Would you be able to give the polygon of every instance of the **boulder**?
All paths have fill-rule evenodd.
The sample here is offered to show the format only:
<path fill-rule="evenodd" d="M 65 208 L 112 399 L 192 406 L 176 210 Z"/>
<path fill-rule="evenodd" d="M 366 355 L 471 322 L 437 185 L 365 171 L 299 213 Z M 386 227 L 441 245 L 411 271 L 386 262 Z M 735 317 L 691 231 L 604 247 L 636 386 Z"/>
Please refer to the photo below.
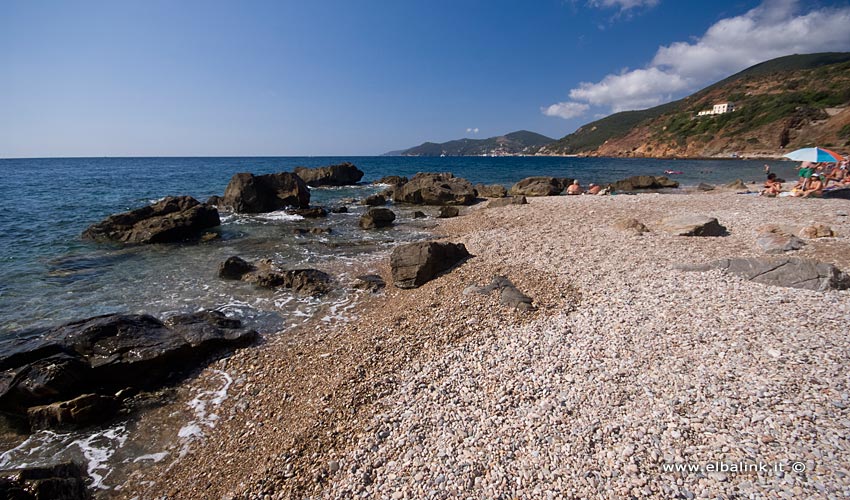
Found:
<path fill-rule="evenodd" d="M 533 300 L 522 292 L 505 276 L 495 276 L 489 285 L 482 287 L 477 287 L 473 286 L 466 289 L 464 293 L 472 292 L 482 294 L 488 294 L 495 290 L 499 290 L 499 295 L 500 303 L 524 311 L 533 311 L 537 309 L 533 305 Z"/>
<path fill-rule="evenodd" d="M 255 266 L 241 258 L 237 256 L 231 256 L 219 265 L 218 276 L 223 279 L 239 280 L 246 274 L 255 270 Z"/>
<path fill-rule="evenodd" d="M 741 180 L 743 179 L 736 179 L 736 180 L 726 184 L 725 187 L 729 189 L 740 190 L 747 190 L 749 189 L 747 185 Z"/>
<path fill-rule="evenodd" d="M 480 184 L 476 184 L 474 188 L 477 194 L 477 196 L 487 198 L 502 198 L 507 196 L 507 189 L 503 185 L 497 184 L 488 185 Z"/>
<path fill-rule="evenodd" d="M 679 183 L 663 176 L 658 176 L 640 175 L 638 176 L 632 176 L 615 182 L 609 186 L 612 190 L 620 192 L 629 192 L 637 190 L 672 188 L 678 187 Z"/>
<path fill-rule="evenodd" d="M 770 225 L 762 229 L 757 237 L 756 243 L 761 249 L 770 254 L 781 253 L 800 249 L 806 244 L 801 240 L 777 226 Z"/>
<path fill-rule="evenodd" d="M 328 214 L 327 210 L 322 207 L 311 207 L 307 208 L 291 209 L 286 212 L 293 215 L 298 215 L 307 218 L 315 218 L 326 217 Z"/>
<path fill-rule="evenodd" d="M 205 203 L 208 205 L 213 206 L 219 207 L 222 203 L 223 201 L 222 197 L 221 197 L 217 195 L 214 195 L 209 197 Z"/>
<path fill-rule="evenodd" d="M 812 239 L 827 237 L 835 237 L 836 233 L 828 226 L 821 223 L 817 223 L 812 225 L 804 227 L 800 231 L 800 236 L 805 238 Z"/>
<path fill-rule="evenodd" d="M 332 290 L 332 278 L 327 273 L 314 269 L 305 269 L 283 270 L 277 268 L 271 261 L 265 259 L 256 264 L 257 270 L 244 276 L 243 280 L 254 284 L 259 287 L 272 289 L 281 288 L 287 288 L 304 295 L 315 296 L 324 295 Z"/>
<path fill-rule="evenodd" d="M 507 206 L 512 205 L 519 205 L 528 204 L 527 200 L 525 196 L 518 195 L 514 195 L 508 197 L 490 200 L 486 208 L 494 208 Z"/>
<path fill-rule="evenodd" d="M 725 227 L 719 224 L 718 220 L 715 218 L 697 215 L 686 215 L 682 216 L 674 216 L 663 219 L 660 224 L 661 229 L 671 234 L 678 236 L 722 236 L 727 234 Z"/>
<path fill-rule="evenodd" d="M 510 190 L 510 195 L 539 196 L 552 196 L 560 194 L 569 183 L 573 183 L 571 179 L 563 179 L 552 177 L 547 177 L 539 176 L 537 177 L 529 177 L 521 180 L 512 186 Z"/>
<path fill-rule="evenodd" d="M 385 208 L 370 208 L 368 212 L 361 217 L 359 224 L 360 227 L 364 229 L 370 229 L 387 227 L 391 226 L 396 217 L 394 212 Z"/>
<path fill-rule="evenodd" d="M 375 194 L 366 197 L 361 203 L 364 205 L 374 207 L 378 206 L 382 206 L 386 204 L 386 199 L 384 195 L 380 194 Z"/>
<path fill-rule="evenodd" d="M 307 185 L 312 187 L 325 186 L 337 186 L 354 185 L 358 183 L 364 175 L 363 171 L 359 170 L 356 166 L 349 162 L 344 163 L 314 168 L 296 167 L 293 172 L 304 181 Z"/>
<path fill-rule="evenodd" d="M 339 206 L 331 209 L 330 212 L 333 213 L 337 214 L 344 213 L 348 213 L 348 208 L 345 206 Z"/>
<path fill-rule="evenodd" d="M 31 430 L 46 429 L 73 429 L 106 422 L 114 416 L 120 407 L 120 403 L 115 397 L 96 394 L 85 394 L 68 401 L 59 402 L 28 408 L 27 414 Z"/>
<path fill-rule="evenodd" d="M 367 275 L 358 276 L 354 286 L 355 289 L 366 290 L 374 293 L 379 291 L 387 285 L 381 276 L 374 274 L 369 274 Z"/>
<path fill-rule="evenodd" d="M 393 199 L 397 202 L 430 205 L 468 205 L 474 203 L 476 198 L 475 190 L 467 180 L 455 177 L 450 173 L 418 173 L 408 182 L 394 191 Z"/>
<path fill-rule="evenodd" d="M 310 193 L 306 183 L 297 175 L 287 172 L 281 172 L 256 176 L 250 173 L 238 173 L 233 176 L 228 184 L 223 197 L 223 204 L 240 213 L 260 213 L 276 211 L 288 207 L 308 208 L 310 199 Z"/>
<path fill-rule="evenodd" d="M 440 218 L 451 218 L 459 216 L 459 209 L 454 206 L 442 206 L 439 210 L 437 217 Z"/>
<path fill-rule="evenodd" d="M 189 196 L 168 197 L 151 205 L 127 212 L 113 215 L 100 222 L 89 227 L 81 234 L 83 238 L 99 241 L 110 241 L 131 244 L 143 244 L 176 242 L 199 238 L 205 229 L 221 225 L 218 210 L 213 206 L 201 203 Z"/>
<path fill-rule="evenodd" d="M 153 388 L 163 384 L 175 374 L 186 372 L 214 352 L 228 348 L 245 346 L 257 337 L 256 331 L 242 328 L 240 321 L 227 318 L 220 312 L 203 311 L 173 316 L 164 322 L 148 315 L 132 315 L 110 314 L 64 324 L 56 327 L 32 329 L 14 333 L 0 343 L 0 410 L 23 415 L 28 408 L 72 399 L 87 393 L 110 394 L 127 387 Z"/>
<path fill-rule="evenodd" d="M 633 218 L 623 218 L 615 222 L 613 226 L 617 229 L 626 232 L 632 233 L 639 236 L 650 231 L 643 223 Z"/>
<path fill-rule="evenodd" d="M 427 216 L 424 212 L 420 211 L 414 211 L 413 216 L 414 220 L 415 219 L 427 218 Z"/>
<path fill-rule="evenodd" d="M 705 271 L 719 269 L 757 283 L 785 287 L 806 289 L 815 291 L 840 290 L 850 288 L 850 277 L 835 266 L 809 259 L 791 258 L 772 259 L 768 258 L 734 258 L 732 259 L 723 259 L 700 265 L 689 265 L 679 266 L 679 269 L 686 271 Z"/>
<path fill-rule="evenodd" d="M 450 269 L 470 255 L 463 244 L 435 242 L 431 241 L 414 243 L 397 246 L 393 251 L 390 258 L 390 264 L 392 271 L 393 282 L 397 287 L 406 289 L 418 287 L 429 281 L 441 273 Z"/>
<path fill-rule="evenodd" d="M 697 189 L 701 191 L 710 191 L 715 189 L 715 186 L 702 182 L 697 185 Z"/>
<path fill-rule="evenodd" d="M 38 466 L 0 471 L 0 498 L 11 500 L 88 500 L 92 497 L 86 486 L 87 476 L 82 466 L 72 462 L 47 466 Z"/>

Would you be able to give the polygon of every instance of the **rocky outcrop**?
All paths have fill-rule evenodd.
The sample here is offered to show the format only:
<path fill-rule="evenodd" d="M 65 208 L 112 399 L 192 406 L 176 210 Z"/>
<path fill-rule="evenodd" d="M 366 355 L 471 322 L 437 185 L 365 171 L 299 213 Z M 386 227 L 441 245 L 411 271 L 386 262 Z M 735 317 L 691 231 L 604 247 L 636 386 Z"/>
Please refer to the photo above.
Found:
<path fill-rule="evenodd" d="M 494 208 L 507 206 L 512 205 L 519 205 L 528 204 L 527 200 L 525 196 L 518 196 L 514 195 L 508 197 L 490 200 L 486 208 Z"/>
<path fill-rule="evenodd" d="M 521 180 L 512 186 L 510 190 L 510 195 L 539 196 L 552 196 L 560 194 L 566 186 L 574 181 L 571 179 L 539 176 L 537 177 L 529 177 Z"/>
<path fill-rule="evenodd" d="M 324 272 L 314 269 L 301 269 L 287 270 L 279 269 L 271 260 L 263 259 L 254 264 L 244 260 L 237 256 L 232 256 L 219 265 L 219 276 L 224 279 L 242 280 L 263 288 L 273 289 L 278 288 L 287 288 L 304 295 L 317 296 L 328 293 L 332 288 L 332 278 Z"/>
<path fill-rule="evenodd" d="M 406 289 L 418 287 L 431 280 L 439 274 L 452 268 L 470 255 L 463 244 L 435 242 L 431 241 L 400 245 L 393 250 L 390 259 L 393 282 L 397 287 Z"/>
<path fill-rule="evenodd" d="M 29 467 L 11 470 L 0 471 L 0 498 L 11 500 L 88 500 L 92 498 L 86 486 L 86 475 L 84 469 L 76 463 L 69 462 L 49 466 Z"/>
<path fill-rule="evenodd" d="M 361 204 L 373 207 L 382 206 L 386 204 L 386 197 L 381 194 L 376 194 L 368 196 L 362 200 Z"/>
<path fill-rule="evenodd" d="M 489 285 L 482 287 L 470 286 L 463 293 L 477 293 L 485 295 L 490 293 L 495 290 L 498 290 L 500 303 L 523 311 L 532 311 L 536 310 L 532 298 L 523 293 L 505 276 L 495 276 Z"/>
<path fill-rule="evenodd" d="M 614 228 L 624 232 L 631 233 L 639 236 L 650 231 L 643 223 L 633 218 L 623 218 L 615 222 L 613 226 Z"/>
<path fill-rule="evenodd" d="M 815 291 L 840 290 L 850 288 L 850 276 L 839 270 L 836 266 L 808 259 L 792 258 L 773 259 L 765 258 L 735 258 L 731 259 L 723 259 L 700 265 L 687 265 L 678 267 L 685 271 L 706 271 L 718 269 L 740 276 L 753 282 L 776 286 L 806 289 Z"/>
<path fill-rule="evenodd" d="M 239 280 L 245 275 L 256 270 L 256 267 L 252 264 L 237 256 L 231 256 L 219 265 L 218 276 L 223 279 Z"/>
<path fill-rule="evenodd" d="M 455 177 L 450 173 L 418 173 L 408 182 L 396 189 L 393 195 L 394 201 L 405 203 L 431 205 L 468 205 L 474 203 L 476 198 L 475 190 L 467 180 Z"/>
<path fill-rule="evenodd" d="M 502 185 L 498 184 L 487 185 L 481 184 L 476 184 L 474 188 L 477 194 L 477 196 L 487 198 L 501 198 L 506 197 L 508 193 L 506 188 Z"/>
<path fill-rule="evenodd" d="M 374 274 L 364 275 L 358 276 L 354 285 L 355 289 L 365 290 L 374 293 L 378 292 L 386 286 L 386 283 L 381 276 Z"/>
<path fill-rule="evenodd" d="M 394 212 L 385 208 L 372 208 L 360 218 L 359 225 L 362 229 L 371 229 L 387 227 L 391 226 L 396 217 Z"/>
<path fill-rule="evenodd" d="M 387 185 L 394 188 L 397 188 L 403 185 L 410 180 L 406 177 L 394 175 L 385 176 L 378 180 L 372 183 L 377 184 Z"/>
<path fill-rule="evenodd" d="M 360 170 L 353 164 L 349 162 L 344 163 L 314 168 L 296 167 L 293 172 L 304 181 L 307 185 L 312 187 L 325 186 L 341 186 L 357 184 L 363 176 L 364 172 Z"/>
<path fill-rule="evenodd" d="M 305 218 L 316 218 L 325 217 L 329 214 L 326 209 L 322 207 L 311 207 L 307 208 L 303 208 L 288 210 L 287 212 L 293 215 L 298 215 Z"/>
<path fill-rule="evenodd" d="M 201 203 L 189 196 L 179 197 L 167 197 L 157 203 L 131 211 L 110 216 L 104 220 L 87 228 L 82 234 L 83 238 L 99 241 L 110 241 L 131 244 L 143 244 L 176 242 L 194 239 L 198 239 L 205 230 L 220 225 L 219 211 L 213 206 Z"/>
<path fill-rule="evenodd" d="M 756 239 L 756 244 L 765 252 L 771 254 L 783 253 L 800 249 L 806 244 L 803 241 L 778 226 L 772 225 L 763 227 Z"/>
<path fill-rule="evenodd" d="M 459 209 L 454 206 L 442 206 L 439 210 L 437 218 L 451 218 L 459 216 Z"/>
<path fill-rule="evenodd" d="M 720 224 L 716 218 L 697 215 L 685 215 L 683 216 L 676 216 L 663 219 L 660 224 L 660 228 L 664 231 L 677 236 L 723 236 L 727 234 L 726 228 Z"/>
<path fill-rule="evenodd" d="M 226 206 L 239 213 L 262 213 L 274 211 L 289 207 L 308 208 L 310 199 L 310 193 L 306 183 L 297 175 L 287 172 L 281 172 L 256 176 L 250 173 L 237 173 L 231 179 L 225 191 L 222 202 Z"/>
<path fill-rule="evenodd" d="M 664 176 L 654 176 L 642 175 L 629 177 L 615 182 L 609 185 L 612 190 L 620 192 L 629 192 L 639 190 L 670 188 L 675 188 L 679 186 L 679 183 Z"/>
<path fill-rule="evenodd" d="M 34 329 L 15 333 L 0 344 L 0 411 L 26 416 L 29 408 L 68 400 L 64 406 L 57 407 L 55 411 L 75 409 L 76 418 L 86 421 L 80 415 L 95 404 L 92 397 L 74 400 L 85 394 L 109 396 L 126 387 L 149 389 L 165 384 L 173 375 L 189 371 L 212 353 L 225 349 L 244 346 L 254 341 L 257 335 L 255 331 L 243 328 L 238 320 L 226 318 L 221 312 L 204 311 L 196 313 L 177 315 L 162 321 L 148 315 L 104 315 L 49 328 Z M 53 410 L 43 409 L 34 415 L 45 415 Z M 50 421 L 47 417 L 38 417 L 39 422 Z"/>
<path fill-rule="evenodd" d="M 46 429 L 74 429 L 106 422 L 113 417 L 120 407 L 120 401 L 113 396 L 94 394 L 85 394 L 71 400 L 32 407 L 27 410 L 27 416 L 31 430 Z"/>

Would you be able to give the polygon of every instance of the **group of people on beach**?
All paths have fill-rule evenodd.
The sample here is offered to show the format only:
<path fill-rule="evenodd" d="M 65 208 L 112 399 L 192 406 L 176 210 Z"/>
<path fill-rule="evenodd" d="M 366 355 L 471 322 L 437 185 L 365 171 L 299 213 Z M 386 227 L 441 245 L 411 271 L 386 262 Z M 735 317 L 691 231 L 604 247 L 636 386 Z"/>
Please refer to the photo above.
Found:
<path fill-rule="evenodd" d="M 583 189 L 580 184 L 578 180 L 574 180 L 567 188 L 565 194 L 568 195 L 572 195 L 591 194 L 589 195 L 609 194 L 608 188 L 604 188 L 600 185 L 591 183 L 588 186 L 587 190 Z"/>
<path fill-rule="evenodd" d="M 786 196 L 803 197 L 821 196 L 824 190 L 830 187 L 830 183 L 833 183 L 833 187 L 850 187 L 850 175 L 848 175 L 848 159 L 837 163 L 831 163 L 823 162 L 819 163 L 803 162 L 797 167 L 798 173 L 798 180 L 789 192 L 782 192 L 782 185 L 786 180 L 777 177 L 776 173 L 771 173 L 769 165 L 765 165 L 765 170 L 767 177 L 760 195 L 773 197 L 782 195 Z"/>

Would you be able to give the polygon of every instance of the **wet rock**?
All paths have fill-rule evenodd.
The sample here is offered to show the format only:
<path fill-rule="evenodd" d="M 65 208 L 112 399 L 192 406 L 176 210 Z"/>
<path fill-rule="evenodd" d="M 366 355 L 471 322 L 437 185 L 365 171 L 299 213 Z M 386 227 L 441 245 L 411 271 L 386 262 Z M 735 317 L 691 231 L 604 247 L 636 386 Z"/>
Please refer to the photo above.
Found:
<path fill-rule="evenodd" d="M 533 300 L 516 288 L 516 286 L 505 276 L 495 276 L 489 285 L 482 287 L 477 287 L 473 286 L 466 289 L 465 293 L 472 292 L 487 295 L 496 289 L 499 293 L 500 303 L 524 311 L 533 311 L 537 309 L 533 305 Z"/>
<path fill-rule="evenodd" d="M 468 205 L 474 203 L 476 198 L 475 191 L 471 184 L 465 179 L 455 177 L 450 173 L 418 173 L 406 183 L 394 191 L 393 199 L 397 202 L 430 205 Z"/>
<path fill-rule="evenodd" d="M 802 240 L 778 227 L 779 226 L 767 226 L 761 230 L 756 240 L 758 246 L 767 253 L 771 254 L 780 253 L 801 249 L 805 244 Z"/>
<path fill-rule="evenodd" d="M 817 223 L 812 225 L 805 227 L 800 230 L 800 236 L 805 238 L 812 239 L 827 237 L 835 237 L 836 233 L 828 226 L 821 223 Z"/>
<path fill-rule="evenodd" d="M 371 208 L 368 212 L 361 217 L 359 224 L 361 228 L 366 229 L 382 228 L 391 226 L 396 217 L 394 213 L 391 210 L 383 208 Z"/>
<path fill-rule="evenodd" d="M 369 274 L 367 275 L 358 276 L 354 286 L 355 289 L 366 290 L 374 293 L 379 291 L 385 287 L 386 283 L 381 276 L 374 274 Z"/>
<path fill-rule="evenodd" d="M 552 196 L 560 194 L 568 184 L 572 183 L 572 179 L 563 179 L 551 177 L 536 176 L 538 177 L 529 177 L 521 180 L 512 186 L 510 190 L 510 195 L 539 196 Z"/>
<path fill-rule="evenodd" d="M 649 232 L 649 229 L 641 222 L 636 219 L 632 218 L 624 218 L 615 222 L 613 226 L 617 229 L 623 231 L 632 233 L 638 235 Z"/>
<path fill-rule="evenodd" d="M 678 182 L 669 179 L 663 176 L 655 176 L 642 175 L 638 176 L 632 176 L 615 182 L 608 187 L 617 192 L 629 192 L 639 190 L 669 188 L 675 188 L 679 186 Z"/>
<path fill-rule="evenodd" d="M 223 201 L 222 197 L 217 195 L 214 195 L 209 197 L 205 203 L 208 205 L 213 206 L 219 207 L 222 203 Z"/>
<path fill-rule="evenodd" d="M 237 256 L 231 256 L 219 265 L 218 276 L 223 279 L 229 279 L 236 280 L 241 279 L 246 274 L 255 270 L 255 266 L 252 264 Z"/>
<path fill-rule="evenodd" d="M 720 269 L 757 283 L 783 287 L 799 288 L 817 291 L 833 290 L 840 290 L 850 288 L 850 277 L 833 265 L 808 259 L 792 258 L 773 259 L 759 258 L 736 258 L 732 259 L 723 259 L 700 265 L 688 265 L 678 266 L 683 271 L 706 271 L 716 269 Z"/>
<path fill-rule="evenodd" d="M 439 274 L 452 268 L 470 255 L 463 244 L 435 242 L 431 241 L 400 245 L 393 250 L 390 260 L 394 285 L 400 288 L 416 288 L 431 280 Z"/>
<path fill-rule="evenodd" d="M 507 206 L 512 205 L 520 205 L 527 204 L 527 200 L 525 196 L 518 195 L 514 195 L 508 197 L 497 199 L 490 200 L 486 208 L 494 208 Z"/>
<path fill-rule="evenodd" d="M 453 206 L 444 206 L 440 208 L 437 217 L 440 218 L 451 218 L 459 216 L 459 211 L 457 207 Z"/>
<path fill-rule="evenodd" d="M 716 186 L 702 182 L 697 185 L 697 189 L 701 191 L 711 191 L 715 189 L 715 187 Z"/>
<path fill-rule="evenodd" d="M 414 211 L 413 216 L 414 220 L 415 219 L 427 218 L 427 216 L 424 212 L 420 211 Z"/>
<path fill-rule="evenodd" d="M 330 212 L 333 213 L 337 214 L 344 213 L 348 213 L 348 208 L 345 206 L 339 206 L 331 209 Z"/>
<path fill-rule="evenodd" d="M 310 199 L 310 193 L 306 183 L 298 176 L 289 172 L 282 172 L 255 176 L 250 173 L 237 173 L 231 179 L 225 191 L 223 198 L 223 203 L 237 212 L 244 213 L 260 213 L 276 211 L 288 207 L 308 208 Z"/>
<path fill-rule="evenodd" d="M 319 296 L 328 293 L 332 288 L 332 278 L 327 273 L 314 269 L 280 270 L 268 260 L 262 260 L 257 265 L 257 270 L 244 276 L 243 280 L 254 284 L 259 287 L 272 289 L 279 288 L 287 288 L 304 295 Z"/>
<path fill-rule="evenodd" d="M 698 215 L 685 215 L 665 218 L 660 222 L 660 228 L 668 233 L 679 236 L 722 236 L 727 234 L 725 227 L 719 224 L 716 218 Z"/>
<path fill-rule="evenodd" d="M 71 399 L 86 393 L 110 394 L 127 387 L 152 387 L 162 385 L 174 375 L 190 370 L 210 354 L 219 350 L 245 346 L 257 337 L 256 331 L 242 328 L 240 322 L 215 311 L 203 311 L 198 313 L 175 315 L 164 322 L 148 315 L 129 315 L 111 314 L 68 323 L 55 327 L 19 331 L 0 343 L 0 410 L 20 414 L 30 407 Z"/>
<path fill-rule="evenodd" d="M 115 397 L 93 394 L 85 394 L 71 400 L 32 407 L 27 410 L 28 421 L 32 430 L 47 429 L 73 429 L 101 423 L 109 420 L 115 415 L 121 405 Z"/>
<path fill-rule="evenodd" d="M 490 198 L 502 198 L 508 195 L 507 190 L 503 185 L 497 184 L 488 185 L 480 184 L 476 184 L 474 187 L 476 192 L 479 197 Z"/>
<path fill-rule="evenodd" d="M 69 462 L 50 466 L 24 468 L 0 471 L 0 498 L 15 500 L 88 500 L 92 497 L 86 486 L 86 475 L 84 469 L 76 463 Z"/>
<path fill-rule="evenodd" d="M 288 210 L 287 212 L 294 215 L 298 215 L 307 218 L 315 218 L 326 217 L 328 214 L 327 210 L 322 207 L 311 207 L 307 208 L 304 208 Z"/>
<path fill-rule="evenodd" d="M 197 239 L 207 229 L 220 225 L 218 210 L 213 206 L 200 203 L 188 195 L 178 197 L 168 197 L 154 204 L 124 213 L 113 215 L 100 222 L 89 227 L 82 234 L 83 238 L 98 241 L 109 241 L 132 244 L 166 243 Z"/>
<path fill-rule="evenodd" d="M 381 194 L 374 194 L 376 195 L 371 195 L 367 197 L 361 202 L 363 205 L 375 207 L 376 206 L 381 206 L 385 205 L 387 200 L 385 196 Z"/>
<path fill-rule="evenodd" d="M 215 241 L 221 239 L 221 234 L 216 232 L 205 232 L 207 233 L 203 233 L 200 237 L 200 241 L 204 243 Z"/>
<path fill-rule="evenodd" d="M 357 184 L 363 176 L 364 172 L 360 170 L 353 164 L 349 162 L 344 163 L 314 168 L 296 167 L 293 172 L 300 177 L 307 185 L 312 187 L 325 186 L 341 186 Z"/>
<path fill-rule="evenodd" d="M 377 184 L 388 185 L 396 189 L 401 186 L 407 183 L 410 180 L 406 177 L 394 175 L 385 176 L 378 180 L 372 184 Z"/>

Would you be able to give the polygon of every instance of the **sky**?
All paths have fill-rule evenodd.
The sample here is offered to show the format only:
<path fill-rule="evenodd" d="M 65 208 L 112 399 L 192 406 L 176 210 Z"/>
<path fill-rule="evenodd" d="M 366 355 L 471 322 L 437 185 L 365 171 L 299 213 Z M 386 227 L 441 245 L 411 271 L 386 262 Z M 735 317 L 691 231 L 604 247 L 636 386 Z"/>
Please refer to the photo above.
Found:
<path fill-rule="evenodd" d="M 646 108 L 676 99 L 761 61 L 794 53 L 850 51 L 850 1 L 741 0 L 685 1 L 679 0 L 437 0 L 119 1 L 0 0 L 0 158 L 88 156 L 337 156 L 374 155 L 431 141 L 440 142 L 464 137 L 485 138 L 525 128 L 557 139 L 589 122 L 618 111 Z"/>

